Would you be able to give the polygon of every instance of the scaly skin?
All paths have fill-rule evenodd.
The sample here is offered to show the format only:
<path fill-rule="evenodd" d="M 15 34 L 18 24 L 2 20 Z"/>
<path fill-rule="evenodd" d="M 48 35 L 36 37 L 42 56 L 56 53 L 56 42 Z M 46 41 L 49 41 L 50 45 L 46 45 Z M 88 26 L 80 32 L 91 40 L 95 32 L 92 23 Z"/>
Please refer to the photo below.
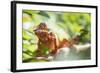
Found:
<path fill-rule="evenodd" d="M 45 56 L 43 52 L 43 47 L 50 49 L 49 50 L 49 54 L 54 55 L 56 54 L 58 49 L 62 48 L 67 46 L 68 47 L 72 46 L 73 44 L 77 43 L 77 40 L 80 40 L 76 37 L 73 39 L 69 41 L 70 40 L 64 39 L 62 41 L 58 40 L 60 39 L 56 36 L 57 35 L 52 32 L 49 32 L 49 30 L 46 24 L 44 23 L 40 23 L 34 31 L 39 40 L 38 43 L 37 57 L 38 56 Z"/>

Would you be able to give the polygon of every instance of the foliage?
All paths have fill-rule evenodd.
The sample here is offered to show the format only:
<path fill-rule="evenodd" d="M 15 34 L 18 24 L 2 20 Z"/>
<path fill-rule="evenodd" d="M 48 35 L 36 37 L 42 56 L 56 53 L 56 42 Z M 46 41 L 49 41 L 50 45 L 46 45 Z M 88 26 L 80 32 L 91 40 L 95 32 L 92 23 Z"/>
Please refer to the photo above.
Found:
<path fill-rule="evenodd" d="M 31 58 L 34 58 L 36 54 L 35 51 L 36 51 L 38 46 L 37 45 L 38 39 L 36 35 L 35 35 L 33 31 L 36 27 L 38 25 L 42 22 L 45 22 L 48 26 L 50 30 L 51 28 L 51 31 L 55 32 L 61 41 L 63 38 L 70 39 L 74 37 L 74 36 L 82 34 L 84 35 L 81 35 L 81 41 L 80 39 L 79 44 L 83 44 L 89 42 L 90 42 L 91 35 L 90 33 L 91 29 L 90 25 L 91 27 L 90 23 L 91 25 L 91 15 L 88 13 L 71 12 L 60 12 L 44 11 L 39 11 L 27 10 L 23 10 L 23 35 L 22 39 L 23 37 L 23 62 L 31 61 L 33 62 L 37 62 L 37 60 Z M 86 33 L 84 34 L 83 33 L 86 31 Z M 40 60 L 43 61 L 45 60 Z"/>

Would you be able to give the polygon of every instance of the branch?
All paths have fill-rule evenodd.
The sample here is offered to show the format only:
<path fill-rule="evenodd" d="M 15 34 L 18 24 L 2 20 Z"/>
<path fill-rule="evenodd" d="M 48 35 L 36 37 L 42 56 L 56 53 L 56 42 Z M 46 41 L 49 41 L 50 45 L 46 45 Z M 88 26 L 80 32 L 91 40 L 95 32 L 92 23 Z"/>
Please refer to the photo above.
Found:
<path fill-rule="evenodd" d="M 54 56 L 54 60 L 67 60 L 67 57 L 68 59 L 70 52 L 71 54 L 71 49 L 73 49 L 75 53 L 73 56 L 73 58 L 75 54 L 80 52 L 83 51 L 81 52 L 87 51 L 90 47 L 91 46 L 88 42 L 87 44 L 79 45 L 74 45 L 71 47 L 66 47 L 60 48 L 56 55 Z M 72 51 L 72 53 L 73 53 L 73 52 Z M 78 56 L 78 55 L 77 54 L 77 56 Z"/>
<path fill-rule="evenodd" d="M 89 43 L 82 45 L 73 45 L 73 47 L 76 51 L 77 52 L 83 51 L 89 49 L 91 46 L 91 44 Z"/>

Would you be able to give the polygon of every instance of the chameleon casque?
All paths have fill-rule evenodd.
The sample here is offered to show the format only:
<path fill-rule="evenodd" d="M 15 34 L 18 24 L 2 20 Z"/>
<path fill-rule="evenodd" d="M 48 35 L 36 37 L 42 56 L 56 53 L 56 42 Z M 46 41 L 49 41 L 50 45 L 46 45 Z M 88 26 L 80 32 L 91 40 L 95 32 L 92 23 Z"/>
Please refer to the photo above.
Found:
<path fill-rule="evenodd" d="M 47 55 L 45 55 L 43 51 L 44 47 L 48 49 L 49 50 L 49 54 L 48 55 L 52 55 L 52 56 L 56 54 L 58 51 L 60 49 L 64 47 L 70 47 L 74 44 L 75 44 L 80 40 L 80 36 L 76 36 L 76 37 L 70 40 L 66 39 L 61 40 L 63 41 L 59 40 L 59 39 L 56 34 L 50 31 L 47 26 L 46 23 L 40 23 L 35 30 L 33 30 L 38 38 L 39 39 L 38 42 L 38 48 L 36 52 L 38 54 L 35 56 L 39 57 L 43 56 L 41 57 L 46 57 Z"/>

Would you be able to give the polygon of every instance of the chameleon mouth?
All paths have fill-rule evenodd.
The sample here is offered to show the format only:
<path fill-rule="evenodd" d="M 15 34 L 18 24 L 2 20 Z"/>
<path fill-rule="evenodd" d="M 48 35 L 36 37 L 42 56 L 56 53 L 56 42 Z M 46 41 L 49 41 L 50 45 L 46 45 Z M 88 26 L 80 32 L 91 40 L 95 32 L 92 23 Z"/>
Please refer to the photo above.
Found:
<path fill-rule="evenodd" d="M 37 29 L 32 31 L 37 32 L 38 32 L 49 33 L 47 34 L 51 33 L 50 29 L 49 31 L 47 30 L 43 30 Z"/>

